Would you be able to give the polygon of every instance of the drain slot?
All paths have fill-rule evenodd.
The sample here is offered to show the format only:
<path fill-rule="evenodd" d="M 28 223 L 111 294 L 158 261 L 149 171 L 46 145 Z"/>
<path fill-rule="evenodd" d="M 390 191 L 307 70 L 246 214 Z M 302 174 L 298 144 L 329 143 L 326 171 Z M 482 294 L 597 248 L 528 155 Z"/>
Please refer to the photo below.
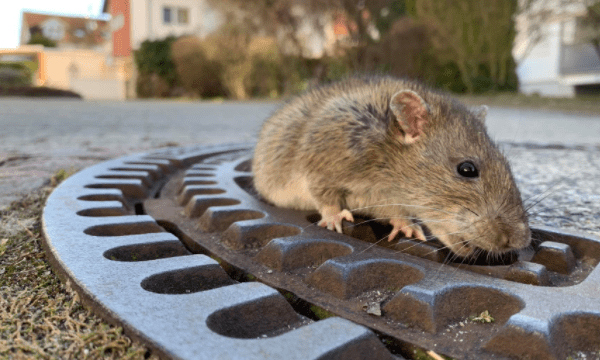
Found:
<path fill-rule="evenodd" d="M 126 262 L 139 261 L 146 261 L 181 256 L 191 255 L 192 253 L 185 248 L 181 242 L 177 241 L 164 241 L 144 244 L 130 245 L 117 247 L 106 251 L 103 256 L 109 260 Z"/>
<path fill-rule="evenodd" d="M 134 208 L 136 216 L 137 215 L 146 215 L 146 213 L 144 209 L 143 203 L 139 202 L 138 202 L 134 204 Z"/>
<path fill-rule="evenodd" d="M 122 216 L 129 215 L 123 206 L 119 206 L 117 207 L 95 208 L 82 210 L 75 213 L 80 216 L 91 217 L 103 217 Z"/>
<path fill-rule="evenodd" d="M 93 226 L 84 230 L 84 233 L 88 235 L 105 237 L 110 236 L 122 236 L 144 234 L 164 232 L 164 230 L 154 222 L 139 222 L 141 223 L 118 224 L 112 224 Z"/>
<path fill-rule="evenodd" d="M 295 328 L 305 325 L 311 322 L 309 319 L 304 318 L 297 314 L 291 306 L 280 295 L 268 297 L 260 300 L 243 304 L 218 311 L 210 315 L 206 321 L 209 328 L 218 334 L 229 337 L 245 339 L 271 337 L 290 331 Z"/>
<path fill-rule="evenodd" d="M 141 283 L 141 287 L 148 291 L 161 294 L 183 294 L 199 292 L 235 284 L 236 282 L 229 277 L 218 265 L 210 265 L 171 271 L 157 274 L 144 279 Z"/>

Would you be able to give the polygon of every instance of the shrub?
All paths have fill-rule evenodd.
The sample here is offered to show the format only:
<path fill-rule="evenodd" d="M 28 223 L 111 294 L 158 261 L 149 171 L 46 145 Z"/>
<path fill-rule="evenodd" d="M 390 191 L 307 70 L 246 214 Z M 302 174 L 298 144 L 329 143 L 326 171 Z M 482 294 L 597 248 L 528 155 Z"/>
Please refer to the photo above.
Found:
<path fill-rule="evenodd" d="M 164 39 L 152 41 L 147 40 L 142 43 L 139 50 L 134 52 L 134 58 L 139 74 L 136 86 L 137 92 L 139 97 L 169 96 L 171 92 L 178 84 L 178 79 L 174 64 L 171 55 L 171 47 L 176 38 L 171 36 Z M 155 85 L 159 88 L 154 89 Z"/>
<path fill-rule="evenodd" d="M 156 98 L 167 97 L 170 95 L 172 87 L 168 83 L 166 80 L 155 73 L 151 73 L 147 74 L 139 73 L 136 83 L 136 92 L 139 98 Z"/>
<path fill-rule="evenodd" d="M 222 64 L 217 61 L 208 58 L 201 40 L 193 36 L 187 36 L 179 39 L 173 43 L 171 48 L 173 61 L 181 83 L 188 92 L 201 97 L 213 97 L 225 95 L 225 90 L 222 84 L 223 71 Z"/>
<path fill-rule="evenodd" d="M 241 32 L 235 26 L 230 26 L 222 31 L 211 35 L 202 40 L 192 36 L 183 37 L 172 44 L 172 56 L 179 77 L 186 90 L 201 97 L 224 96 L 235 99 L 245 99 L 251 96 L 256 97 L 278 97 L 283 91 L 284 62 L 276 42 L 273 38 L 259 36 L 252 38 Z"/>
<path fill-rule="evenodd" d="M 273 38 L 263 37 L 255 37 L 250 43 L 248 47 L 248 52 L 251 64 L 251 70 L 246 82 L 247 92 L 254 97 L 278 97 L 283 91 L 283 70 L 282 57 L 276 42 Z"/>
<path fill-rule="evenodd" d="M 239 26 L 233 23 L 223 27 L 219 32 L 209 35 L 203 42 L 205 52 L 208 58 L 213 61 L 219 63 L 222 69 L 221 76 L 221 83 L 229 97 L 235 99 L 245 99 L 249 96 L 246 86 L 252 70 L 252 66 L 248 49 L 251 40 L 250 35 Z"/>
<path fill-rule="evenodd" d="M 33 72 L 30 65 L 26 64 L 22 62 L 0 62 L 0 85 L 7 86 L 26 86 L 31 85 Z"/>
<path fill-rule="evenodd" d="M 44 36 L 42 33 L 38 32 L 33 34 L 32 35 L 28 43 L 26 44 L 31 45 L 42 45 L 45 47 L 57 47 L 57 43 L 54 41 Z"/>

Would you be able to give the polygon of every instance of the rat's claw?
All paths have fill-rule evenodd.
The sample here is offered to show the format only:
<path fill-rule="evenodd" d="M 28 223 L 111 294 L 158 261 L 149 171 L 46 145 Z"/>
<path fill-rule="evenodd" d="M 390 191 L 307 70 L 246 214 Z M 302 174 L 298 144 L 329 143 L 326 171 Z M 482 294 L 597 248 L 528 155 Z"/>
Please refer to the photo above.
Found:
<path fill-rule="evenodd" d="M 420 226 L 415 224 L 415 228 L 413 228 L 414 237 L 422 241 L 427 241 L 426 237 L 421 227 Z"/>
<path fill-rule="evenodd" d="M 411 220 L 400 218 L 395 218 L 390 220 L 390 224 L 393 224 L 393 229 L 388 237 L 388 241 L 392 241 L 396 236 L 399 232 L 403 232 L 406 237 L 413 237 L 422 241 L 426 241 L 426 238 L 422 229 L 418 224 L 413 224 Z"/>
<path fill-rule="evenodd" d="M 335 216 L 338 216 L 348 221 L 353 222 L 354 222 L 354 219 L 352 214 L 349 210 L 345 209 Z"/>
<path fill-rule="evenodd" d="M 345 209 L 339 212 L 332 215 L 326 216 L 331 212 L 332 208 L 328 208 L 323 211 L 322 216 L 322 220 L 319 221 L 318 225 L 322 227 L 327 227 L 328 230 L 334 230 L 338 232 L 338 233 L 342 233 L 342 219 L 352 222 L 354 222 L 353 217 L 349 210 Z"/>

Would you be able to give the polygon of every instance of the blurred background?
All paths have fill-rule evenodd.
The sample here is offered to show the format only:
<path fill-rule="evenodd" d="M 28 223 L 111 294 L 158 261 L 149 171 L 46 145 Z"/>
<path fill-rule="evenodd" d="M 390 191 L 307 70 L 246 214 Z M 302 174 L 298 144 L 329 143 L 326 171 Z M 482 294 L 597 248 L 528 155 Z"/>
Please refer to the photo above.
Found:
<path fill-rule="evenodd" d="M 314 84 L 325 83 L 358 73 L 406 76 L 455 93 L 478 94 L 517 93 L 555 97 L 574 97 L 600 94 L 600 0 L 590 0 L 243 0 L 100 0 L 80 1 L 66 0 L 44 1 L 26 0 L 18 4 L 1 4 L 3 30 L 0 38 L 0 94 L 61 91 L 80 95 L 87 99 L 175 98 L 222 99 L 279 98 L 295 94 Z"/>

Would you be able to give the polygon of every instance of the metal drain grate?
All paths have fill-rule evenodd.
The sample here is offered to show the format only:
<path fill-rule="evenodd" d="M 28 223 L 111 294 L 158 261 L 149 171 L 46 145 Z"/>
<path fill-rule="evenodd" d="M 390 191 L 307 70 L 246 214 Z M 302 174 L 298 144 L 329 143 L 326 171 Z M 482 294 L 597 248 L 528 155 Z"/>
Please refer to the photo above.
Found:
<path fill-rule="evenodd" d="M 95 307 L 167 356 L 179 358 L 328 358 L 395 358 L 372 331 L 461 359 L 508 358 L 563 359 L 575 351 L 585 354 L 600 350 L 600 274 L 596 266 L 600 260 L 600 239 L 543 228 L 534 228 L 534 249 L 507 256 L 491 265 L 482 260 L 469 264 L 442 265 L 445 256 L 434 244 L 403 241 L 376 247 L 373 243 L 390 229 L 372 222 L 346 224 L 344 236 L 312 225 L 319 217 L 314 213 L 277 209 L 259 200 L 253 192 L 249 155 L 251 146 L 229 145 L 168 150 L 106 162 L 85 170 L 66 180 L 49 198 L 44 214 L 44 229 L 50 254 L 56 264 Z M 316 322 L 296 313 L 282 293 L 339 315 Z M 496 320 L 492 323 L 479 323 L 466 320 L 487 310 Z M 379 305 L 383 316 L 368 315 L 364 306 Z M 237 274 L 249 274 L 259 282 L 238 282 Z"/>

